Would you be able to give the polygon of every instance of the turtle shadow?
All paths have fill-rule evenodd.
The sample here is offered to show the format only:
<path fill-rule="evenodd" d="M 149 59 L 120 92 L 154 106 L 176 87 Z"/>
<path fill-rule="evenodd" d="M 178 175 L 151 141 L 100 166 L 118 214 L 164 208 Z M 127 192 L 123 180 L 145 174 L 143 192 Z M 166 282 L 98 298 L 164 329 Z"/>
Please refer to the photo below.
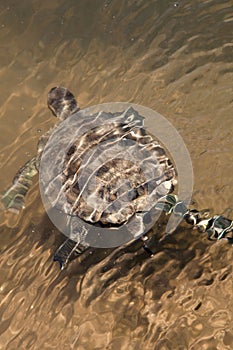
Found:
<path fill-rule="evenodd" d="M 197 237 L 197 232 L 186 227 L 178 227 L 174 233 L 164 236 L 165 227 L 160 226 L 159 232 L 154 232 L 147 245 L 150 249 L 144 249 L 144 242 L 140 239 L 121 247 L 108 249 L 92 248 L 87 249 L 82 255 L 70 262 L 68 267 L 64 270 L 60 271 L 49 287 L 51 290 L 60 284 L 62 280 L 66 279 L 66 287 L 60 291 L 60 298 L 64 300 L 65 295 L 70 300 L 75 301 L 80 298 L 84 299 L 84 303 L 87 307 L 95 300 L 100 297 L 108 290 L 115 287 L 119 283 L 128 279 L 140 281 L 151 293 L 154 300 L 159 300 L 164 293 L 169 291 L 172 296 L 175 287 L 169 282 L 176 279 L 183 269 L 191 260 L 196 259 L 197 251 L 199 256 L 204 254 L 209 244 L 204 238 Z M 65 240 L 65 236 L 56 231 L 56 241 L 52 249 L 51 258 L 58 246 Z M 202 273 L 202 269 L 199 265 L 190 275 L 190 278 L 199 278 Z M 41 242 L 47 238 L 43 233 Z M 59 269 L 59 264 L 55 263 L 54 268 Z"/>

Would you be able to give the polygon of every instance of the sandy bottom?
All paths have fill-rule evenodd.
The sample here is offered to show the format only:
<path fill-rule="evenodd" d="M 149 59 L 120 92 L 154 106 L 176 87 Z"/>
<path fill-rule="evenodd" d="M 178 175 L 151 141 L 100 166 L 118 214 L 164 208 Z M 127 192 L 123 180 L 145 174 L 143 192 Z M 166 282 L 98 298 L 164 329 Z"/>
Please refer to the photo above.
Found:
<path fill-rule="evenodd" d="M 194 176 L 193 200 L 198 208 L 209 208 L 215 213 L 224 214 L 233 220 L 232 185 L 233 161 L 232 131 L 233 127 L 232 111 L 233 101 L 233 49 L 232 44 L 233 14 L 231 1 L 184 1 L 180 2 L 143 0 L 83 1 L 59 0 L 49 3 L 23 0 L 19 2 L 8 1 L 7 6 L 0 4 L 0 75 L 1 79 L 0 110 L 1 127 L 0 140 L 0 192 L 9 187 L 18 168 L 34 155 L 38 138 L 56 122 L 47 109 L 46 94 L 53 85 L 61 84 L 71 89 L 77 97 L 81 108 L 99 103 L 115 101 L 129 101 L 152 108 L 167 118 L 182 136 L 192 160 Z M 233 342 L 232 315 L 232 268 L 233 248 L 223 240 L 215 243 L 194 231 L 181 227 L 162 245 L 158 245 L 152 258 L 136 244 L 114 250 L 91 250 L 69 265 L 67 270 L 60 272 L 57 264 L 52 261 L 53 253 L 64 238 L 48 219 L 40 199 L 38 182 L 36 180 L 26 200 L 26 209 L 18 216 L 1 211 L 0 230 L 1 247 L 0 270 L 0 348 L 4 350 L 26 349 L 131 350 L 137 349 L 154 350 L 231 350 Z"/>

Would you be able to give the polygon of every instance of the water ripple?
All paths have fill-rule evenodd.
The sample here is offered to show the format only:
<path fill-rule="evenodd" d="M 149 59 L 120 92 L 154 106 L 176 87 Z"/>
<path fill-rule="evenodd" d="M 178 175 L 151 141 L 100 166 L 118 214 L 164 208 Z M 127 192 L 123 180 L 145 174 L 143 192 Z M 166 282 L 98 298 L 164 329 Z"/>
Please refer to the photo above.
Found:
<path fill-rule="evenodd" d="M 171 121 L 184 139 L 192 157 L 195 177 L 194 199 L 199 208 L 211 207 L 214 211 L 232 216 L 232 193 L 231 189 L 232 167 L 232 96 L 233 88 L 232 1 L 151 1 L 138 0 L 88 1 L 83 2 L 61 0 L 51 3 L 23 0 L 19 3 L 9 0 L 7 6 L 0 4 L 1 78 L 0 110 L 1 130 L 0 146 L 1 192 L 8 187 L 17 169 L 36 152 L 36 143 L 41 134 L 56 122 L 46 107 L 46 92 L 56 84 L 67 85 L 77 96 L 81 107 L 108 101 L 132 101 L 155 109 Z M 215 348 L 230 350 L 233 341 L 231 327 L 232 311 L 232 248 L 225 242 L 211 243 L 194 231 L 182 227 L 161 244 L 155 243 L 154 257 L 149 257 L 138 242 L 115 250 L 90 249 L 76 261 L 72 262 L 66 271 L 60 272 L 57 264 L 52 261 L 53 253 L 64 239 L 53 226 L 45 214 L 39 195 L 38 184 L 36 180 L 27 200 L 27 207 L 18 217 L 0 211 L 1 256 L 0 263 L 0 348 L 9 350 L 22 349 L 72 349 L 87 350 L 108 349 L 135 350 L 187 349 L 194 350 Z"/>

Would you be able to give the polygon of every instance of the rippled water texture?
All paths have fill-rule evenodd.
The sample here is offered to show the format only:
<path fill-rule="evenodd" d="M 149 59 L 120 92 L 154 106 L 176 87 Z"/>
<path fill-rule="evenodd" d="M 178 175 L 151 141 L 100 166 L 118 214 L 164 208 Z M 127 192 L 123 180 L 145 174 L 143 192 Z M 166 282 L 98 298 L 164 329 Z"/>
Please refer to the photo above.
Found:
<path fill-rule="evenodd" d="M 232 186 L 233 160 L 232 154 L 233 104 L 233 0 L 161 1 L 144 0 L 82 1 L 58 0 L 49 2 L 34 0 L 0 1 L 0 74 L 1 78 L 0 111 L 1 125 L 0 192 L 8 187 L 17 169 L 36 152 L 37 140 L 55 121 L 46 108 L 46 94 L 53 85 L 62 84 L 70 88 L 78 98 L 81 107 L 111 101 L 129 101 L 147 106 L 163 114 L 179 131 L 189 150 L 193 163 L 195 184 L 193 197 L 199 208 L 209 207 L 216 213 L 224 213 L 233 220 Z M 132 350 L 136 349 L 155 350 L 184 349 L 201 350 L 232 350 L 233 338 L 232 319 L 233 305 L 232 264 L 233 248 L 223 240 L 216 243 L 210 242 L 195 231 L 180 228 L 162 245 L 157 245 L 155 255 L 150 258 L 144 250 L 136 244 L 124 249 L 110 250 L 93 250 L 72 263 L 66 271 L 60 272 L 57 264 L 52 261 L 53 253 L 63 238 L 50 222 L 44 211 L 40 198 L 38 183 L 36 181 L 27 199 L 27 208 L 18 216 L 1 212 L 0 305 L 0 348 L 9 350 L 24 349 Z"/>

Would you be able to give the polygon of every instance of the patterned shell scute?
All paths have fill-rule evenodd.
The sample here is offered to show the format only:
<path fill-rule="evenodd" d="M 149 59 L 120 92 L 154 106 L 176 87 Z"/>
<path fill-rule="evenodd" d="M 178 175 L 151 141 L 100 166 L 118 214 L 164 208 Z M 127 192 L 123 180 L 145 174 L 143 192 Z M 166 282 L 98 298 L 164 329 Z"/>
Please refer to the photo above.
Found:
<path fill-rule="evenodd" d="M 45 148 L 43 156 L 45 160 L 50 159 L 50 163 L 46 165 L 46 195 L 51 199 L 51 205 L 71 216 L 76 216 L 90 223 L 110 226 L 118 226 L 130 220 L 135 214 L 150 211 L 160 197 L 172 191 L 175 177 L 175 171 L 162 146 L 149 135 L 143 127 L 143 117 L 132 107 L 123 112 L 113 113 L 100 112 L 93 115 L 82 117 L 82 113 L 78 113 L 56 127 L 48 143 Z"/>

